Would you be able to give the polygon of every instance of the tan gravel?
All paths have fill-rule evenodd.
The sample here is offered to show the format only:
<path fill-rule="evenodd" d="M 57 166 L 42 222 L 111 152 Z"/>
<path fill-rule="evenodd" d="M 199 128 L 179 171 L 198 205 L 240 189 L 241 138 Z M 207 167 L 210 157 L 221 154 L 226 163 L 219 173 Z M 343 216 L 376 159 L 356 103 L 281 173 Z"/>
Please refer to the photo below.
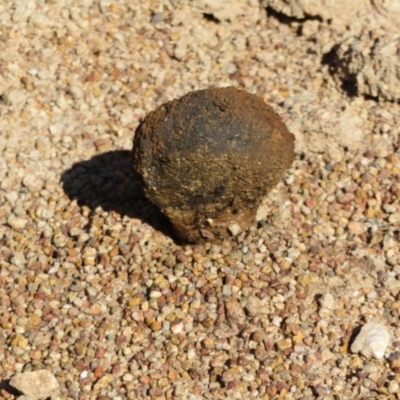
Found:
<path fill-rule="evenodd" d="M 244 1 L 228 12 L 202 1 L 203 8 L 188 0 L 123 1 L 99 0 L 16 0 L 0 3 L 0 398 L 15 399 L 7 383 L 16 373 L 44 369 L 53 372 L 60 386 L 61 399 L 98 400 L 303 399 L 397 399 L 400 380 L 400 227 L 400 155 L 399 150 L 400 104 L 355 95 L 347 84 L 342 87 L 331 75 L 331 52 L 336 32 L 328 23 L 309 23 L 303 34 L 301 22 L 265 10 L 255 1 Z M 132 173 L 130 153 L 134 132 L 141 119 L 156 106 L 193 90 L 216 86 L 237 86 L 264 97 L 284 119 L 297 138 L 296 162 L 258 210 L 258 225 L 218 245 L 179 246 L 170 238 L 167 223 L 144 197 Z M 349 352 L 358 328 L 373 319 L 389 330 L 392 342 L 380 360 Z"/>

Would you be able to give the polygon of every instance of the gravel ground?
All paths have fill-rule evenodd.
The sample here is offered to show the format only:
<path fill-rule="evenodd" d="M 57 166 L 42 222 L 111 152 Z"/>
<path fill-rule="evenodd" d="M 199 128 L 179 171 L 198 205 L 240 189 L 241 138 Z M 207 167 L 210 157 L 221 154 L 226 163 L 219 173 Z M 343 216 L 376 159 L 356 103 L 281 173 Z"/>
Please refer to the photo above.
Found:
<path fill-rule="evenodd" d="M 261 9 L 253 0 L 241 15 L 212 14 L 188 1 L 18 0 L 0 3 L 0 381 L 0 398 L 14 399 L 6 383 L 16 372 L 49 369 L 58 378 L 61 399 L 177 399 L 181 400 L 220 399 L 398 399 L 400 379 L 400 204 L 399 104 L 356 96 L 350 85 L 340 85 L 332 72 L 331 48 L 337 33 L 333 27 L 313 19 L 304 24 Z M 194 89 L 233 85 L 264 97 L 284 119 L 297 138 L 296 160 L 281 182 L 267 197 L 258 211 L 258 225 L 219 245 L 179 246 L 170 238 L 166 222 L 144 197 L 131 171 L 130 151 L 134 132 L 140 120 L 158 105 Z M 368 359 L 349 350 L 359 327 L 372 319 L 384 324 L 393 338 L 383 359 Z"/>

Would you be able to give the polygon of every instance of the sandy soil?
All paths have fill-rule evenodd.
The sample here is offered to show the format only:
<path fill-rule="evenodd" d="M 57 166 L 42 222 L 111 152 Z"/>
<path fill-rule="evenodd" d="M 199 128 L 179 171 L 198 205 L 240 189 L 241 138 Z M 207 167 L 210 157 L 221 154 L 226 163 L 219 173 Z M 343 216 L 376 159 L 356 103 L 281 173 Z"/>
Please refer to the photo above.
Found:
<path fill-rule="evenodd" d="M 0 4 L 0 398 L 11 399 L 18 396 L 8 382 L 18 372 L 46 369 L 53 373 L 61 387 L 53 399 L 184 399 L 398 399 L 400 377 L 400 229 L 400 157 L 399 150 L 400 104 L 362 95 L 354 82 L 341 81 L 334 47 L 340 39 L 347 40 L 346 32 L 319 18 L 296 20 L 262 7 L 255 0 L 216 5 L 192 1 L 16 0 Z M 217 245 L 178 246 L 169 235 L 164 219 L 143 195 L 132 173 L 130 152 L 135 129 L 146 114 L 160 104 L 192 90 L 231 85 L 260 95 L 280 114 L 296 137 L 296 160 L 277 187 L 265 198 L 253 228 Z M 379 321 L 392 337 L 383 358 L 378 359 L 351 352 L 350 347 L 361 326 L 368 321 Z"/>

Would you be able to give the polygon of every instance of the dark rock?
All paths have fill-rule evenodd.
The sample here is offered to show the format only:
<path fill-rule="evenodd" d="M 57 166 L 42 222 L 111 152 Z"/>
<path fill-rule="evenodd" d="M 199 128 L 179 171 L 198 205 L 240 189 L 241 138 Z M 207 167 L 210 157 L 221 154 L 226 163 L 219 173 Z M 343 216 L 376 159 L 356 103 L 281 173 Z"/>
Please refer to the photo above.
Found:
<path fill-rule="evenodd" d="M 294 138 L 280 118 L 260 97 L 232 87 L 202 90 L 189 93 L 180 99 L 162 105 L 148 115 L 135 132 L 133 151 L 133 167 L 142 183 L 147 197 L 161 209 L 171 222 L 177 235 L 186 242 L 201 242 L 229 237 L 228 226 L 238 224 L 243 232 L 255 221 L 256 211 L 263 196 L 277 183 L 294 158 Z"/>

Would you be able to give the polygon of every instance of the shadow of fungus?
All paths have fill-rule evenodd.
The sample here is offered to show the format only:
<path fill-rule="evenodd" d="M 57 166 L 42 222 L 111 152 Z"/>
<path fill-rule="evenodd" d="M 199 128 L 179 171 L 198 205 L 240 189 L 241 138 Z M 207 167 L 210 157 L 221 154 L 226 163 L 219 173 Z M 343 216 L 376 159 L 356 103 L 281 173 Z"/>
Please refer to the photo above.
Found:
<path fill-rule="evenodd" d="M 168 220 L 155 205 L 147 199 L 142 189 L 141 185 L 132 168 L 132 156 L 130 151 L 124 150 L 117 150 L 104 153 L 93 157 L 89 160 L 78 162 L 62 174 L 61 181 L 64 191 L 71 200 L 77 200 L 79 206 L 88 206 L 93 214 L 96 207 L 100 207 L 105 211 L 113 211 L 121 215 L 138 219 L 150 225 L 155 229 L 174 239 Z"/>
<path fill-rule="evenodd" d="M 10 379 L 6 379 L 8 380 L 0 381 L 0 395 L 3 394 L 7 394 L 10 396 L 15 396 L 15 398 L 16 398 L 23 395 L 24 394 L 10 385 Z M 0 398 L 4 398 L 2 397 L 0 397 Z"/>

